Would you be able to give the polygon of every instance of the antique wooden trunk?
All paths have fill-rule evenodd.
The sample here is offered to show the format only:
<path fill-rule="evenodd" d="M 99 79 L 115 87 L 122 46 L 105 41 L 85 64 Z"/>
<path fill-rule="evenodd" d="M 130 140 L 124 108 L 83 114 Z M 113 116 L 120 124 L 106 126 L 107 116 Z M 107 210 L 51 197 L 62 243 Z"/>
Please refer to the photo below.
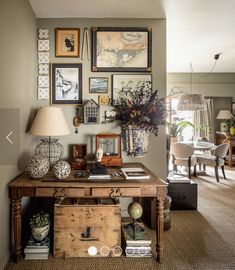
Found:
<path fill-rule="evenodd" d="M 119 252 L 114 252 L 116 247 L 120 246 L 121 238 L 121 214 L 120 205 L 115 203 L 112 199 L 66 199 L 60 202 L 56 202 L 54 208 L 54 248 L 53 252 L 55 257 L 86 257 L 97 256 L 95 257 L 104 256 L 120 256 Z"/>

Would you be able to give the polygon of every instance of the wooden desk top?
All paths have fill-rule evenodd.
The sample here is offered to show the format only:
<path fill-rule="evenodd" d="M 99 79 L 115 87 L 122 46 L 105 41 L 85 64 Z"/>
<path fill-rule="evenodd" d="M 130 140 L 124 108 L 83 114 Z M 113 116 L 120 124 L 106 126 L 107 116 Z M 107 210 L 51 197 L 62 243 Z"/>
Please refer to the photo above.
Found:
<path fill-rule="evenodd" d="M 28 177 L 26 173 L 23 173 L 11 182 L 10 181 L 9 188 L 26 187 L 30 187 L 34 188 L 39 187 L 59 187 L 63 188 L 93 187 L 133 187 L 140 186 L 138 187 L 147 186 L 164 187 L 168 185 L 167 183 L 157 176 L 142 164 L 140 163 L 124 163 L 122 167 L 141 167 L 150 175 L 150 179 L 126 180 L 123 176 L 117 177 L 113 177 L 109 180 L 88 180 L 87 176 L 83 178 L 77 178 L 74 176 L 76 171 L 72 171 L 69 177 L 64 180 L 57 180 L 51 171 L 44 177 L 40 179 L 32 179 Z M 111 174 L 116 171 L 120 171 L 120 168 L 116 167 L 111 167 L 113 168 L 108 168 L 109 173 Z"/>

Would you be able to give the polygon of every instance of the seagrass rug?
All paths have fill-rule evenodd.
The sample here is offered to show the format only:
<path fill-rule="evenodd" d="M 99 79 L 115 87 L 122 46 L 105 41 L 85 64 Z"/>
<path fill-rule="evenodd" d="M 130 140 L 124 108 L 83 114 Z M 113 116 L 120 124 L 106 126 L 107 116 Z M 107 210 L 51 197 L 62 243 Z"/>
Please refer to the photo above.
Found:
<path fill-rule="evenodd" d="M 198 185 L 198 211 L 171 211 L 171 229 L 164 233 L 165 246 L 164 253 L 164 259 L 161 265 L 156 262 L 154 258 L 82 258 L 56 259 L 51 257 L 47 260 L 28 261 L 24 260 L 17 264 L 9 262 L 4 270 L 75 270 L 79 269 L 84 270 L 149 270 L 157 269 L 166 270 L 192 270 L 196 269 L 201 270 L 224 270 L 235 269 L 235 169 L 226 168 L 227 180 L 220 178 L 220 182 L 217 183 L 212 169 L 207 169 L 207 175 L 194 178 Z M 149 230 L 150 235 L 153 240 L 156 232 Z"/>

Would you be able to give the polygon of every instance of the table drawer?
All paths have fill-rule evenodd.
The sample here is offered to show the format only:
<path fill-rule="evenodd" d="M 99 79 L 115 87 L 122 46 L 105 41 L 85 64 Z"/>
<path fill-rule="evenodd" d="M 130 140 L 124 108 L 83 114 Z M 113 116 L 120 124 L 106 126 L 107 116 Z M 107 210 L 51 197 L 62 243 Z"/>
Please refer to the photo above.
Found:
<path fill-rule="evenodd" d="M 82 188 L 46 188 L 36 188 L 36 194 L 34 194 L 38 197 L 82 197 L 86 194 L 84 194 L 84 189 Z"/>
<path fill-rule="evenodd" d="M 114 188 L 92 188 L 92 196 L 95 197 L 111 197 L 112 194 L 119 193 L 121 197 L 131 197 L 140 196 L 141 194 L 141 188 L 120 188 L 116 187 Z"/>

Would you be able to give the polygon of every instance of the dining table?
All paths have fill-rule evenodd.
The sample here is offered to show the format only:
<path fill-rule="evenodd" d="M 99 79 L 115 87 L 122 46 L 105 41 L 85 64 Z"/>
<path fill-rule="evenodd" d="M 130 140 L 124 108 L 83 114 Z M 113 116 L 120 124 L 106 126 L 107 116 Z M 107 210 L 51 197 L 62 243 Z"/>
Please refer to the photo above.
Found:
<path fill-rule="evenodd" d="M 194 151 L 210 151 L 215 149 L 216 147 L 216 145 L 214 143 L 210 142 L 206 142 L 190 141 L 184 141 L 183 143 L 190 145 L 193 147 Z"/>

